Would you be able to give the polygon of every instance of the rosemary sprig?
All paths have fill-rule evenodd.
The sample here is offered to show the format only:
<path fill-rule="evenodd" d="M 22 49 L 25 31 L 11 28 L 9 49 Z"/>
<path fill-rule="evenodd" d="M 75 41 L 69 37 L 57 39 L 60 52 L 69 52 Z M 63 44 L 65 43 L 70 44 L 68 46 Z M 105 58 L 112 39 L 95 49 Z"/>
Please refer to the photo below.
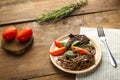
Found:
<path fill-rule="evenodd" d="M 40 17 L 38 17 L 37 16 L 36 21 L 40 23 L 47 22 L 56 22 L 63 18 L 67 17 L 68 16 L 75 10 L 85 5 L 88 1 L 86 0 L 78 2 L 75 4 L 71 4 L 67 6 L 61 8 L 57 10 L 55 10 L 49 13 L 45 14 L 44 14 Z"/>

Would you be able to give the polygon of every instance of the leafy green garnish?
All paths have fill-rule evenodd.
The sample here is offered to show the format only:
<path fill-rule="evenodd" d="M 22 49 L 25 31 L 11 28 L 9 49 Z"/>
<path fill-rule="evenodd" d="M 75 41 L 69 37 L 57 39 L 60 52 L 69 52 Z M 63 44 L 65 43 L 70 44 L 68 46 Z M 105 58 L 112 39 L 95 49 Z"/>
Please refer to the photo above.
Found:
<path fill-rule="evenodd" d="M 69 51 L 65 52 L 65 56 L 68 58 L 75 58 L 76 55 L 72 52 L 74 51 L 68 50 Z"/>
<path fill-rule="evenodd" d="M 70 43 L 68 42 L 62 42 L 63 46 L 66 46 L 64 47 L 69 48 L 70 47 Z"/>
<path fill-rule="evenodd" d="M 87 47 L 93 47 L 95 46 L 91 43 L 87 44 L 83 44 L 78 47 L 84 47 L 82 48 Z"/>
<path fill-rule="evenodd" d="M 80 42 L 78 41 L 74 41 L 71 46 L 74 46 L 78 44 Z"/>

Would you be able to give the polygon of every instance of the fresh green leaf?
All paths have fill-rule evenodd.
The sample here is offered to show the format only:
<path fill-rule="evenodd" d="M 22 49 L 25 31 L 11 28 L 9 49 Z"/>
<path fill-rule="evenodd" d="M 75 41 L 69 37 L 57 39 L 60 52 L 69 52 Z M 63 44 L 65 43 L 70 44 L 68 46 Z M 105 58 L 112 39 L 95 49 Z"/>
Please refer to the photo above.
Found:
<path fill-rule="evenodd" d="M 72 52 L 74 51 L 68 50 L 69 51 L 65 52 L 65 56 L 68 58 L 75 58 L 76 55 Z"/>
<path fill-rule="evenodd" d="M 74 41 L 71 46 L 74 46 L 80 42 L 78 41 Z"/>
<path fill-rule="evenodd" d="M 66 46 L 64 47 L 69 48 L 70 47 L 70 43 L 68 42 L 62 42 L 63 46 Z"/>
<path fill-rule="evenodd" d="M 90 44 L 83 44 L 78 47 L 84 47 L 82 48 L 87 47 L 93 47 L 95 45 L 88 43 Z"/>

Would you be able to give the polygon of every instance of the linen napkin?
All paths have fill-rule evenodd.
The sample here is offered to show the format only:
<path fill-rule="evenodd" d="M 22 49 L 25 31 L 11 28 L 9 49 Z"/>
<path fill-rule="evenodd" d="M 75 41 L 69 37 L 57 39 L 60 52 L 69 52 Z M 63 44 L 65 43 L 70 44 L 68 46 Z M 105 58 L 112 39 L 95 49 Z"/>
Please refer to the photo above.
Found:
<path fill-rule="evenodd" d="M 104 30 L 107 40 L 109 47 L 117 63 L 117 67 L 115 68 L 111 65 L 107 52 L 106 47 L 105 49 L 104 43 L 100 41 L 97 33 L 97 28 L 91 28 L 84 27 L 80 28 L 80 34 L 84 34 L 90 37 L 98 43 L 98 45 L 100 45 L 102 52 L 102 60 L 99 66 L 92 72 L 83 74 L 84 75 L 76 74 L 76 80 L 120 80 L 120 29 L 104 29 Z"/>

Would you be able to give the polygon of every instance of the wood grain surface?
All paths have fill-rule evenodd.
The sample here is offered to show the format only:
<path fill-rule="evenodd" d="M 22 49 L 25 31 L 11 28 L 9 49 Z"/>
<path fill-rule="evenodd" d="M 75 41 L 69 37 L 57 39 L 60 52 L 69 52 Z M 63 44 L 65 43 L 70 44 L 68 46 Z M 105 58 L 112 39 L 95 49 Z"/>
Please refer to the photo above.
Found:
<path fill-rule="evenodd" d="M 33 21 L 37 16 L 41 16 L 41 14 L 48 12 L 52 11 L 50 10 L 55 10 L 67 5 L 71 3 L 75 3 L 79 0 L 68 0 L 70 1 L 64 0 L 0 0 L 0 22 L 1 26 L 3 24 L 15 23 L 16 22 Z M 72 15 L 75 15 L 87 13 L 100 12 L 115 10 L 116 10 L 120 9 L 120 1 L 118 0 L 89 0 L 88 4 L 84 7 L 82 7 L 82 8 L 75 11 Z"/>
<path fill-rule="evenodd" d="M 10 79 L 16 80 L 17 79 L 30 79 L 34 78 L 36 80 L 40 80 L 45 79 L 49 80 L 49 77 L 54 78 L 59 76 L 64 76 L 67 74 L 59 70 L 55 67 L 52 64 L 49 57 L 49 49 L 52 42 L 59 37 L 63 35 L 71 33 L 75 33 L 78 34 L 79 32 L 79 28 L 88 26 L 89 27 L 96 27 L 99 25 L 101 25 L 106 28 L 113 28 L 120 29 L 120 19 L 119 14 L 120 16 L 120 10 L 116 10 L 118 11 L 113 11 L 98 13 L 86 15 L 70 17 L 60 21 L 55 24 L 47 24 L 41 25 L 35 22 L 24 23 L 12 25 L 8 25 L 11 26 L 15 26 L 19 28 L 19 30 L 23 27 L 29 26 L 30 27 L 33 29 L 35 42 L 31 50 L 29 51 L 24 55 L 20 57 L 15 57 L 8 55 L 1 49 L 0 50 L 0 78 L 5 80 Z M 3 26 L 1 27 L 0 28 L 0 36 L 2 33 L 3 29 L 4 29 L 9 26 Z M 74 76 L 71 77 L 65 77 L 65 80 L 73 80 L 74 78 Z M 63 78 L 59 78 L 55 80 L 59 80 Z M 40 77 L 39 78 L 35 78 L 36 77 Z M 0 38 L 1 40 L 1 35 Z"/>
<path fill-rule="evenodd" d="M 3 49 L 1 49 L 1 41 L 0 44 L 0 80 L 21 80 L 25 79 L 36 80 L 53 80 L 51 79 L 60 80 L 73 80 L 75 79 L 75 75 L 65 73 L 56 68 L 51 62 L 49 56 L 49 50 L 50 46 L 54 40 L 63 35 L 72 33 L 79 34 L 80 28 L 81 27 L 98 27 L 96 26 L 101 25 L 105 28 L 109 28 L 120 29 L 120 1 L 118 0 L 90 0 L 88 4 L 84 7 L 75 11 L 71 16 L 60 21 L 54 24 L 50 23 L 42 24 L 44 25 L 39 24 L 34 21 L 34 18 L 44 13 L 49 12 L 52 10 L 57 9 L 61 7 L 78 1 L 79 0 L 0 0 L 0 34 L 1 35 L 3 30 L 8 27 L 11 26 L 16 26 L 19 30 L 24 27 L 30 27 L 33 29 L 34 35 L 33 33 L 34 39 L 34 43 L 31 50 L 28 51 L 25 55 L 18 57 L 14 57 L 5 53 Z M 3 38 L 0 36 L 0 40 Z M 10 23 L 11 24 L 7 25 L 6 24 Z M 15 23 L 17 23 L 16 24 L 12 24 Z M 15 22 L 20 22 L 18 23 Z M 1 25 L 4 24 L 5 24 L 5 25 Z"/>

